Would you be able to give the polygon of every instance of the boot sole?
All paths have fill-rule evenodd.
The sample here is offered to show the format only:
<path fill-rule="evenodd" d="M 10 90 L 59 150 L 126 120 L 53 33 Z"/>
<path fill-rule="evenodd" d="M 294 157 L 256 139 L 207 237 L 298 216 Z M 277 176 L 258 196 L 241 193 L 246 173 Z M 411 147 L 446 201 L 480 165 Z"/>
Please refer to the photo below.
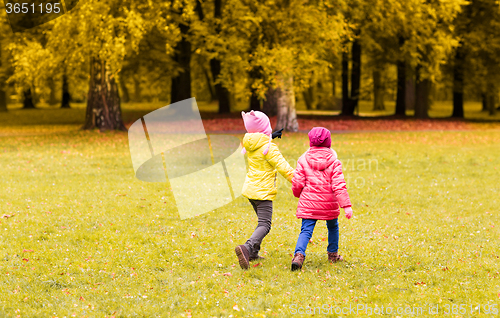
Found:
<path fill-rule="evenodd" d="M 300 270 L 302 267 L 300 264 L 296 263 L 292 263 L 291 270 L 294 271 Z"/>
<path fill-rule="evenodd" d="M 249 267 L 249 261 L 247 260 L 246 259 L 240 246 L 238 246 L 235 248 L 235 252 L 238 258 L 240 267 L 243 269 L 248 269 Z"/>

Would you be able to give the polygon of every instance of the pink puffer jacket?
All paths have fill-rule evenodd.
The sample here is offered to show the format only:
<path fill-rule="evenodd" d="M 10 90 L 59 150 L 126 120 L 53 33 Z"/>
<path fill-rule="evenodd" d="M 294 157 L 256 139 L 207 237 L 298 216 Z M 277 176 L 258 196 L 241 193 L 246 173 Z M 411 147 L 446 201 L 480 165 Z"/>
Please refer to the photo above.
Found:
<path fill-rule="evenodd" d="M 292 182 L 292 189 L 294 196 L 298 197 L 299 201 L 296 216 L 303 219 L 329 220 L 338 218 L 340 211 L 340 207 L 344 208 L 352 206 L 347 191 L 346 184 L 342 170 L 342 164 L 337 158 L 336 154 L 332 149 L 323 147 L 311 147 L 306 153 L 299 158 Z"/>

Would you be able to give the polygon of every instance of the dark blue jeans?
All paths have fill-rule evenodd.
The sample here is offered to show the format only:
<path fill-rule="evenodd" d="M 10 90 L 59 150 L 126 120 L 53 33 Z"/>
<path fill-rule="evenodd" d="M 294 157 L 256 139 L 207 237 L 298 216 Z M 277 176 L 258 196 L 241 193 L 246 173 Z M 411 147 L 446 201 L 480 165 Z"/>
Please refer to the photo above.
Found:
<path fill-rule="evenodd" d="M 305 252 L 310 239 L 312 236 L 317 220 L 309 219 L 302 219 L 301 232 L 298 239 L 294 254 L 299 252 L 305 256 Z M 326 222 L 328 230 L 328 243 L 327 252 L 338 252 L 339 232 L 338 223 L 338 219 L 334 219 L 332 220 L 327 220 Z"/>

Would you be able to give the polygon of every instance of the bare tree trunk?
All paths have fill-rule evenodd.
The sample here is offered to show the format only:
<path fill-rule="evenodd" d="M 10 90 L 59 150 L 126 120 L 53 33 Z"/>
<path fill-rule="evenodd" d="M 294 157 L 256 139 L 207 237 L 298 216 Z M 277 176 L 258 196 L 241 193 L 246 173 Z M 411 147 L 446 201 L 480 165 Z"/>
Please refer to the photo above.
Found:
<path fill-rule="evenodd" d="M 298 124 L 295 106 L 295 98 L 293 80 L 293 76 L 289 75 L 285 76 L 282 74 L 278 74 L 278 81 L 279 83 L 278 88 L 277 119 L 276 129 L 284 128 L 285 130 L 294 132 L 298 131 Z"/>
<path fill-rule="evenodd" d="M 270 117 L 275 116 L 277 115 L 278 101 L 278 89 L 269 88 L 267 92 L 266 93 L 266 99 L 263 103 L 262 111 L 268 115 Z"/>
<path fill-rule="evenodd" d="M 63 74 L 62 91 L 62 95 L 61 108 L 70 108 L 71 94 L 70 96 L 68 84 L 68 79 L 66 74 Z"/>
<path fill-rule="evenodd" d="M 85 123 L 82 129 L 90 129 L 97 128 L 102 131 L 109 130 L 126 130 L 122 120 L 120 101 L 118 90 L 113 74 L 110 72 L 109 65 L 97 57 L 91 58 L 91 70 L 88 96 Z"/>
<path fill-rule="evenodd" d="M 373 110 L 385 110 L 384 98 L 385 96 L 385 86 L 382 80 L 382 74 L 381 70 L 377 69 L 373 69 L 373 81 L 374 105 Z"/>
<path fill-rule="evenodd" d="M 29 88 L 25 90 L 23 94 L 24 96 L 23 105 L 23 109 L 34 109 L 35 107 L 32 94 L 31 88 Z"/>
<path fill-rule="evenodd" d="M 430 80 L 426 79 L 421 79 L 420 72 L 420 67 L 417 67 L 416 89 L 415 90 L 416 94 L 415 109 L 415 117 L 421 119 L 428 118 L 428 112 L 430 100 L 429 97 L 431 88 L 431 84 Z"/>

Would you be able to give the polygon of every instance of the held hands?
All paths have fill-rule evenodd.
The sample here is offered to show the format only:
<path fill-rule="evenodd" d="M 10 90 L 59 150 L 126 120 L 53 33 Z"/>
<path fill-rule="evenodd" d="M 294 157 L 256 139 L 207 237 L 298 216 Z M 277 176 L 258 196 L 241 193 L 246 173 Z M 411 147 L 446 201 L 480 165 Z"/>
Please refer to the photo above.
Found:
<path fill-rule="evenodd" d="M 348 220 L 349 219 L 352 217 L 353 211 L 351 207 L 346 207 L 345 209 L 344 207 L 345 216 Z"/>

